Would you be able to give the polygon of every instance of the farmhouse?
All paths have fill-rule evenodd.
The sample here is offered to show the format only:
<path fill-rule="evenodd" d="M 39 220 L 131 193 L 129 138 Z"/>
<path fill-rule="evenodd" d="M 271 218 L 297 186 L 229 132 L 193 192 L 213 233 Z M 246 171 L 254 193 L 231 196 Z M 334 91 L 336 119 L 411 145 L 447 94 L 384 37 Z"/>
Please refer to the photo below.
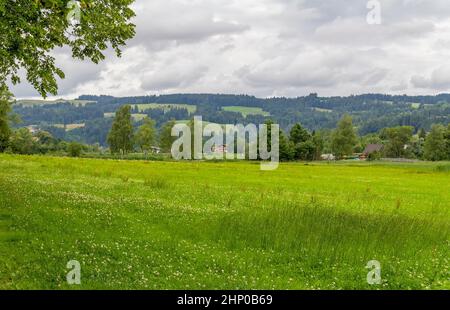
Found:
<path fill-rule="evenodd" d="M 321 157 L 322 160 L 334 161 L 337 158 L 332 154 L 322 154 Z"/>
<path fill-rule="evenodd" d="M 228 147 L 225 143 L 225 145 L 214 146 L 213 149 L 213 153 L 224 154 L 228 153 Z"/>
<path fill-rule="evenodd" d="M 161 148 L 154 146 L 152 146 L 151 149 L 154 154 L 160 154 L 161 152 Z"/>
<path fill-rule="evenodd" d="M 363 160 L 367 159 L 371 153 L 380 152 L 382 151 L 384 146 L 381 144 L 368 144 L 362 154 L 360 155 L 360 159 Z"/>

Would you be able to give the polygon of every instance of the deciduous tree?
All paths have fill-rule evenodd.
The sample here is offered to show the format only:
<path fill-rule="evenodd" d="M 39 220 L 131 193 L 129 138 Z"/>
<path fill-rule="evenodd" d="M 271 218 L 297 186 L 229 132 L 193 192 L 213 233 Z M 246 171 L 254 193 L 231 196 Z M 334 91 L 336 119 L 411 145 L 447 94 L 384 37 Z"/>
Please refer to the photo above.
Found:
<path fill-rule="evenodd" d="M 298 123 L 294 125 L 290 132 L 290 139 L 294 144 L 298 144 L 304 142 L 305 142 L 311 139 L 311 134 L 300 124 Z"/>
<path fill-rule="evenodd" d="M 12 135 L 11 134 L 10 145 L 11 149 L 14 153 L 26 155 L 31 154 L 34 152 L 35 143 L 33 139 L 33 136 L 30 131 L 26 128 L 21 128 L 15 131 L 14 131 Z"/>
<path fill-rule="evenodd" d="M 383 129 L 380 136 L 383 140 L 387 140 L 385 147 L 385 155 L 388 157 L 400 158 L 401 157 L 408 157 L 411 153 L 408 148 L 413 136 L 414 128 L 410 126 L 399 126 L 401 127 L 387 128 Z"/>
<path fill-rule="evenodd" d="M 173 142 L 176 140 L 176 137 L 172 137 L 172 129 L 176 124 L 175 120 L 170 120 L 169 122 L 165 123 L 161 129 L 160 134 L 160 147 L 162 148 L 163 152 L 170 152 L 172 147 Z"/>
<path fill-rule="evenodd" d="M 152 146 L 154 146 L 155 140 L 155 131 L 156 133 L 155 126 L 155 122 L 148 117 L 144 119 L 143 123 L 138 129 L 136 133 L 135 138 L 136 143 L 142 151 L 146 153 L 151 150 Z"/>
<path fill-rule="evenodd" d="M 125 105 L 120 107 L 116 113 L 112 126 L 112 127 L 107 139 L 112 153 L 118 153 L 125 154 L 133 150 L 133 138 L 134 140 L 133 132 L 134 130 L 132 122 L 131 109 L 131 105 Z"/>
<path fill-rule="evenodd" d="M 424 158 L 428 160 L 435 161 L 445 160 L 448 156 L 446 148 L 447 147 L 445 138 L 446 132 L 446 128 L 441 125 L 433 125 L 430 132 L 427 136 L 425 140 L 424 149 Z"/>
<path fill-rule="evenodd" d="M 11 109 L 10 104 L 11 94 L 7 90 L 5 86 L 0 86 L 0 152 L 3 152 L 8 146 L 11 133 L 9 126 L 9 113 Z"/>
<path fill-rule="evenodd" d="M 51 52 L 56 48 L 67 46 L 71 49 L 74 58 L 83 60 L 87 58 L 96 63 L 104 59 L 104 51 L 110 46 L 120 57 L 122 48 L 126 41 L 135 35 L 135 27 L 130 21 L 135 14 L 130 7 L 134 0 L 82 0 L 78 1 L 58 0 L 0 0 L 0 87 L 5 87 L 9 78 L 14 85 L 20 82 L 19 69 L 23 69 L 30 84 L 45 98 L 48 93 L 57 94 L 57 84 L 56 77 L 64 78 L 65 74 L 55 64 L 55 59 Z"/>
<path fill-rule="evenodd" d="M 338 158 L 342 158 L 344 156 L 352 154 L 355 146 L 358 141 L 357 136 L 355 130 L 353 126 L 352 117 L 348 115 L 344 115 L 338 124 L 337 129 L 333 132 L 332 137 L 332 149 L 334 153 Z"/>

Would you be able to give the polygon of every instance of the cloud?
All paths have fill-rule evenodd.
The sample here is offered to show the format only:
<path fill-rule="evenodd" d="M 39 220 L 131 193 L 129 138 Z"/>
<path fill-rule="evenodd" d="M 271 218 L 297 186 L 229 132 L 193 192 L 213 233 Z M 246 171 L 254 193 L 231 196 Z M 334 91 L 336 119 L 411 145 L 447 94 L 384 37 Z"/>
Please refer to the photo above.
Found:
<path fill-rule="evenodd" d="M 209 69 L 205 66 L 190 64 L 179 67 L 175 65 L 168 65 L 143 75 L 141 87 L 148 92 L 155 92 L 172 90 L 176 91 L 177 88 L 185 87 L 200 80 Z"/>
<path fill-rule="evenodd" d="M 425 89 L 438 90 L 448 90 L 450 87 L 450 65 L 445 65 L 447 66 L 440 67 L 432 71 L 429 76 L 416 75 L 411 78 L 411 82 L 414 87 Z"/>
<path fill-rule="evenodd" d="M 346 19 L 338 18 L 331 22 L 318 27 L 315 32 L 317 38 L 327 44 L 332 43 L 336 45 L 374 46 L 389 44 L 395 42 L 395 44 L 409 40 L 417 40 L 431 33 L 435 30 L 435 26 L 432 22 L 420 20 L 416 21 L 400 22 L 392 24 L 370 25 L 366 21 L 364 16 L 360 17 Z"/>
<path fill-rule="evenodd" d="M 137 26 L 137 35 L 131 44 L 143 44 L 147 46 L 152 46 L 156 43 L 160 42 L 174 41 L 180 43 L 192 43 L 207 39 L 211 37 L 244 32 L 251 27 L 233 20 L 223 20 L 214 14 L 214 8 L 209 5 L 204 1 L 180 1 L 154 0 L 145 2 L 139 0 L 136 6 L 137 16 L 134 22 Z"/>
<path fill-rule="evenodd" d="M 137 0 L 135 4 L 137 33 L 124 50 L 123 57 L 119 59 L 109 52 L 106 60 L 99 65 L 71 60 L 69 51 L 63 49 L 55 52 L 58 62 L 66 73 L 66 80 L 60 82 L 60 96 L 76 96 L 82 94 L 105 94 L 123 96 L 178 92 L 245 93 L 262 97 L 273 96 L 299 96 L 317 92 L 321 95 L 347 95 L 357 93 L 384 92 L 417 94 L 450 90 L 449 67 L 450 7 L 447 0 L 424 1 L 420 0 L 381 0 L 382 25 L 367 25 L 366 18 L 369 11 L 365 0 L 338 0 L 332 1 L 296 0 Z M 25 84 L 13 89 L 17 97 L 33 96 L 33 90 Z"/>

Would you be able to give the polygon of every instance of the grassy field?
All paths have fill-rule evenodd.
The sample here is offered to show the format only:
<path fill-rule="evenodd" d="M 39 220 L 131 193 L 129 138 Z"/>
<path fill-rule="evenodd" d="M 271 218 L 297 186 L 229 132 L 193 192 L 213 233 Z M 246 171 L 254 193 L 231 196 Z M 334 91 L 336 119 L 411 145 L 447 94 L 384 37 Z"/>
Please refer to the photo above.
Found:
<path fill-rule="evenodd" d="M 180 104 L 172 104 L 168 103 L 166 104 L 154 103 L 151 103 L 147 104 L 140 104 L 133 106 L 135 107 L 137 106 L 140 112 L 144 112 L 150 109 L 164 109 L 166 113 L 171 110 L 174 109 L 187 109 L 190 114 L 195 113 L 197 109 L 198 108 L 194 105 Z"/>
<path fill-rule="evenodd" d="M 247 117 L 249 115 L 255 115 L 270 116 L 270 113 L 265 111 L 264 112 L 262 108 L 253 107 L 237 106 L 228 106 L 221 108 L 225 111 L 232 112 L 241 113 L 243 117 Z"/>
<path fill-rule="evenodd" d="M 37 106 L 35 105 L 41 106 L 46 105 L 50 105 L 67 102 L 71 103 L 73 105 L 79 105 L 83 106 L 91 103 L 95 103 L 95 101 L 79 100 L 67 100 L 63 99 L 53 100 L 36 100 L 27 99 L 23 100 L 18 100 L 15 104 L 26 106 Z"/>
<path fill-rule="evenodd" d="M 316 107 L 314 108 L 313 109 L 318 112 L 328 113 L 332 113 L 334 111 L 330 109 L 316 108 L 318 107 Z"/>
<path fill-rule="evenodd" d="M 53 126 L 57 128 L 64 129 L 64 127 L 67 132 L 77 129 L 86 127 L 85 126 L 85 123 L 81 123 L 77 124 L 73 123 L 75 124 L 65 124 L 67 125 L 61 124 L 54 124 Z"/>
<path fill-rule="evenodd" d="M 136 121 L 140 121 L 147 117 L 148 117 L 148 115 L 140 113 L 134 113 L 136 114 L 131 114 L 132 118 Z M 107 118 L 113 118 L 115 117 L 115 113 L 113 112 L 111 113 L 104 113 L 104 117 Z"/>
<path fill-rule="evenodd" d="M 0 155 L 0 289 L 307 289 L 449 289 L 450 176 L 448 164 L 388 164 L 344 163 L 284 164 L 275 172 L 261 172 L 258 163 L 230 162 L 143 162 Z M 368 271 L 365 267 L 370 260 L 379 260 L 382 266 L 382 285 L 368 286 L 366 279 Z M 69 286 L 66 282 L 66 265 L 69 260 L 78 260 L 81 264 L 81 286 Z"/>

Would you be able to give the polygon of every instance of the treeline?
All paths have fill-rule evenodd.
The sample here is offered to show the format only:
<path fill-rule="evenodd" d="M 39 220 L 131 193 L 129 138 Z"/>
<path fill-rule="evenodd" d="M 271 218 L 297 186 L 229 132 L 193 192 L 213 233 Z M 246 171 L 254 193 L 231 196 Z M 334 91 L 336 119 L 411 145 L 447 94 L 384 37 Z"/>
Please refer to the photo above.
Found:
<path fill-rule="evenodd" d="M 107 139 L 111 153 L 124 155 L 136 150 L 146 154 L 150 152 L 161 151 L 169 153 L 174 139 L 171 134 L 172 128 L 176 124 L 174 120 L 167 122 L 161 129 L 159 135 L 155 127 L 156 122 L 147 117 L 141 122 L 142 124 L 137 128 L 134 127 L 131 113 L 132 109 L 128 104 L 118 109 L 116 113 L 110 130 Z"/>
<path fill-rule="evenodd" d="M 419 159 L 435 161 L 450 160 L 450 124 L 446 127 L 439 124 L 433 125 L 429 133 L 422 128 L 418 134 L 414 134 L 414 128 L 410 126 L 401 126 L 382 129 L 379 133 L 359 136 L 354 126 L 352 116 L 344 115 L 338 123 L 336 128 L 332 130 L 309 131 L 299 123 L 295 124 L 288 133 L 280 132 L 280 160 L 285 161 L 293 161 L 298 160 L 307 161 L 320 160 L 328 153 L 335 159 L 358 158 L 363 152 L 368 144 L 380 146 L 377 150 L 366 154 L 369 160 L 375 160 L 383 157 L 398 158 Z M 132 126 L 131 107 L 127 105 L 120 108 L 117 112 L 108 137 L 111 152 L 124 154 L 138 150 L 145 153 L 153 151 L 158 144 L 164 152 L 169 152 L 175 138 L 171 136 L 171 131 L 176 122 L 172 120 L 166 123 L 161 129 L 158 136 L 154 121 L 148 118 L 144 119 L 143 124 L 136 129 Z M 273 121 L 269 120 L 265 124 L 272 125 Z M 227 150 L 232 152 L 236 150 Z"/>
<path fill-rule="evenodd" d="M 37 125 L 60 139 L 91 144 L 98 143 L 103 146 L 107 146 L 107 136 L 112 122 L 112 118 L 104 117 L 106 113 L 113 113 L 123 105 L 132 105 L 132 114 L 144 114 L 155 121 L 156 128 L 160 130 L 164 124 L 172 119 L 179 121 L 191 119 L 194 115 L 184 108 L 173 108 L 169 110 L 162 108 L 140 111 L 136 105 L 148 103 L 171 104 L 182 104 L 196 106 L 196 115 L 201 115 L 205 121 L 222 124 L 249 123 L 261 124 L 270 119 L 278 123 L 284 131 L 289 132 L 295 124 L 300 123 L 311 132 L 326 129 L 332 130 L 340 119 L 346 114 L 350 115 L 359 135 L 375 134 L 387 127 L 412 126 L 415 134 L 422 128 L 429 131 L 434 123 L 446 126 L 450 121 L 450 95 L 446 94 L 434 96 L 396 96 L 373 94 L 343 97 L 320 97 L 316 94 L 295 98 L 273 98 L 263 99 L 245 95 L 180 94 L 172 95 L 129 97 L 119 98 L 108 96 L 82 96 L 78 99 L 95 102 L 86 104 L 61 103 L 50 105 L 38 105 L 32 106 L 20 104 L 13 105 L 14 112 L 21 116 L 23 122 L 19 126 Z M 228 106 L 256 107 L 268 112 L 271 116 L 253 115 L 244 116 L 240 113 L 223 111 Z M 64 125 L 78 123 L 86 126 L 68 132 L 54 127 L 55 124 Z M 135 122 L 134 127 L 140 126 L 139 122 Z"/>
<path fill-rule="evenodd" d="M 61 103 L 50 105 L 39 105 L 31 106 L 19 104 L 13 105 L 13 111 L 22 119 L 21 123 L 16 122 L 11 133 L 7 134 L 0 123 L 2 150 L 21 153 L 42 153 L 68 151 L 63 141 L 75 142 L 85 145 L 94 145 L 100 149 L 108 147 L 114 152 L 114 134 L 110 133 L 114 125 L 114 117 L 105 117 L 105 113 L 113 114 L 127 108 L 126 118 L 131 120 L 128 125 L 131 136 L 127 152 L 144 150 L 142 142 L 142 127 L 152 127 L 153 137 L 150 141 L 153 147 L 158 146 L 167 152 L 171 146 L 170 130 L 175 122 L 192 119 L 193 115 L 201 115 L 204 121 L 222 124 L 260 124 L 272 121 L 280 124 L 283 131 L 280 139 L 283 144 L 281 151 L 283 160 L 317 160 L 323 154 L 334 154 L 340 158 L 362 152 L 367 144 L 382 144 L 383 148 L 380 157 L 396 157 L 439 160 L 448 158 L 448 149 L 441 146 L 448 143 L 448 128 L 450 113 L 450 95 L 446 94 L 434 96 L 396 96 L 373 94 L 344 97 L 320 97 L 316 94 L 295 98 L 275 98 L 263 99 L 244 95 L 175 94 L 173 95 L 118 98 L 107 96 L 80 96 L 80 100 L 96 101 L 88 104 Z M 17 147 L 21 141 L 30 141 L 29 136 L 18 129 L 30 125 L 37 125 L 40 130 L 51 136 L 57 143 L 40 143 L 40 137 L 33 137 L 35 143 L 33 147 Z M 258 107 L 270 113 L 270 116 L 254 115 L 244 116 L 240 113 L 224 111 L 225 106 Z M 137 105 L 146 103 L 196 105 L 195 114 L 184 108 L 159 108 L 142 111 Z M 4 104 L 0 112 L 6 118 L 10 118 L 9 105 Z M 65 125 L 83 123 L 83 127 L 65 131 Z M 133 119 L 133 114 L 139 114 L 141 120 Z M 147 118 L 142 119 L 143 113 Z"/>
<path fill-rule="evenodd" d="M 429 133 L 422 129 L 414 135 L 414 128 L 410 126 L 400 126 L 389 128 L 384 128 L 377 133 L 359 136 L 353 124 L 351 116 L 345 114 L 334 130 L 322 130 L 310 132 L 298 124 L 294 126 L 288 136 L 281 132 L 280 141 L 280 158 L 285 161 L 296 160 L 320 160 L 325 158 L 348 159 L 358 159 L 362 155 L 369 160 L 375 160 L 383 158 L 399 158 L 438 161 L 450 160 L 450 124 L 446 127 L 440 124 L 433 124 Z M 367 145 L 376 145 L 379 149 L 364 154 Z"/>
<path fill-rule="evenodd" d="M 9 141 L 1 146 L 1 150 L 6 153 L 26 155 L 44 155 L 49 154 L 53 155 L 78 157 L 83 153 L 98 153 L 100 149 L 99 145 L 86 145 L 75 142 L 69 142 L 54 138 L 48 131 L 40 131 L 32 134 L 28 128 L 20 128 L 13 131 L 9 137 Z"/>
<path fill-rule="evenodd" d="M 368 159 L 375 160 L 384 157 L 417 159 L 435 161 L 450 160 L 450 124 L 446 127 L 440 124 L 434 124 L 429 132 L 421 129 L 416 135 L 412 126 L 400 126 L 383 129 L 377 133 L 360 136 L 354 126 L 352 116 L 344 115 L 333 130 L 325 129 L 311 132 L 299 123 L 295 124 L 289 132 L 280 131 L 280 160 L 285 161 L 310 161 L 324 159 L 323 155 L 330 154 L 333 158 L 340 159 L 357 158 L 370 143 L 383 147 L 379 150 L 370 153 Z M 133 152 L 144 153 L 146 159 L 148 154 L 158 152 L 169 153 L 175 138 L 171 134 L 172 128 L 177 123 L 174 119 L 163 124 L 159 130 L 156 127 L 156 122 L 149 118 L 143 119 L 138 127 L 133 121 L 131 106 L 125 105 L 120 107 L 111 121 L 106 139 L 108 143 L 110 153 L 123 155 Z M 7 113 L 2 113 L 0 108 L 0 137 L 9 137 L 0 141 L 0 151 L 19 154 L 47 154 L 77 156 L 84 154 L 92 154 L 109 153 L 98 144 L 86 145 L 75 142 L 68 142 L 54 137 L 50 132 L 41 130 L 33 134 L 26 128 L 20 128 L 12 131 L 3 126 L 9 121 L 6 117 Z M 266 124 L 271 125 L 273 121 L 267 120 Z"/>

